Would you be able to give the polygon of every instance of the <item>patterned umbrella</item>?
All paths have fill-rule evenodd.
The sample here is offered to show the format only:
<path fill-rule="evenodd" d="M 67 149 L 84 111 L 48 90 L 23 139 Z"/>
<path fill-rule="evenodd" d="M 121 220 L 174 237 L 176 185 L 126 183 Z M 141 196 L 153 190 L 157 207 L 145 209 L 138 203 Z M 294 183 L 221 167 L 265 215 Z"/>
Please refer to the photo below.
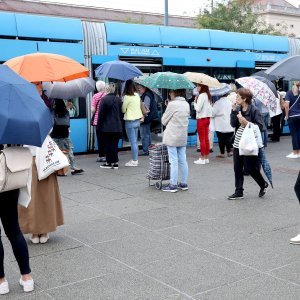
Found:
<path fill-rule="evenodd" d="M 179 74 L 171 72 L 158 72 L 154 74 L 153 74 L 146 78 L 141 82 L 142 85 L 151 89 L 156 88 L 161 88 L 173 90 L 182 89 L 192 89 L 195 87 L 193 83 L 184 76 L 181 74 Z"/>
<path fill-rule="evenodd" d="M 272 172 L 271 167 L 269 163 L 269 162 L 266 157 L 265 150 L 264 148 L 259 148 L 259 152 L 258 155 L 259 161 L 261 164 L 264 172 L 272 187 L 273 189 L 272 176 Z"/>
<path fill-rule="evenodd" d="M 139 85 L 143 85 L 143 81 L 149 76 L 140 76 L 142 77 L 136 78 L 133 80 Z M 150 90 L 161 98 L 162 96 L 160 92 L 157 88 L 149 88 L 148 86 L 149 91 Z"/>
<path fill-rule="evenodd" d="M 243 77 L 236 80 L 236 81 L 245 88 L 249 89 L 253 94 L 253 95 L 256 99 L 260 101 L 271 110 L 271 111 L 276 112 L 277 104 L 276 98 L 272 91 L 266 84 L 259 80 L 255 78 L 251 77 Z"/>
<path fill-rule="evenodd" d="M 190 72 L 186 72 L 185 74 L 184 72 L 184 76 L 188 78 L 190 81 L 208 86 L 210 88 L 222 88 L 222 86 L 220 82 L 217 79 L 207 75 L 203 73 Z"/>

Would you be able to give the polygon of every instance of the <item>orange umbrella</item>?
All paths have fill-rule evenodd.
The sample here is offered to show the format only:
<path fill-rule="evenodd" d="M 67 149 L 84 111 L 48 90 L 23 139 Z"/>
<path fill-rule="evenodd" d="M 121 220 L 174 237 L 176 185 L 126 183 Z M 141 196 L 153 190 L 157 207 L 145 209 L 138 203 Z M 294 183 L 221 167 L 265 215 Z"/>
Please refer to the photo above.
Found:
<path fill-rule="evenodd" d="M 47 53 L 35 53 L 17 57 L 16 57 L 3 63 L 9 67 L 25 79 L 31 82 L 40 82 L 63 81 L 69 81 L 75 79 L 89 76 L 89 70 L 76 61 L 65 56 L 55 54 Z"/>

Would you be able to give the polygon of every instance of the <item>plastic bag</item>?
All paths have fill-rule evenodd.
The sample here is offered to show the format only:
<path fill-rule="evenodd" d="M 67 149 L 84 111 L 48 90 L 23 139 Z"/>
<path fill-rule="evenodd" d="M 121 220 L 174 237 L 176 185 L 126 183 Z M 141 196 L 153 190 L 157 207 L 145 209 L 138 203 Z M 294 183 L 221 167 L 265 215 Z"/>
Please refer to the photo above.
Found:
<path fill-rule="evenodd" d="M 254 125 L 249 122 L 248 122 L 242 134 L 239 144 L 239 155 L 250 156 L 257 156 L 258 154 L 258 146 L 256 140 L 254 131 L 253 126 Z"/>
<path fill-rule="evenodd" d="M 57 144 L 53 141 L 51 137 L 47 136 L 41 148 L 37 148 L 36 157 L 36 163 L 38 175 L 38 180 L 42 180 L 46 178 L 53 173 L 68 166 L 69 166 L 69 162 L 67 158 L 63 152 L 58 148 Z"/>

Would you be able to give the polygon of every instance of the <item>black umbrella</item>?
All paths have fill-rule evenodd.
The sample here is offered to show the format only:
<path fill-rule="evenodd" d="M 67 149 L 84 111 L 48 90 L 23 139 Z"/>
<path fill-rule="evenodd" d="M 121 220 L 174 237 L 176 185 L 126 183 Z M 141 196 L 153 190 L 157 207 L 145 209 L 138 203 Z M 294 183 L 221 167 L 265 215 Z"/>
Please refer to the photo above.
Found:
<path fill-rule="evenodd" d="M 266 74 L 271 75 L 279 76 L 285 80 L 299 80 L 300 78 L 300 55 L 294 55 L 280 61 L 276 63 L 265 71 Z"/>
<path fill-rule="evenodd" d="M 252 75 L 253 76 L 258 76 L 263 77 L 271 81 L 274 81 L 280 79 L 282 77 L 268 74 L 266 74 L 264 70 L 261 70 L 257 72 Z"/>
<path fill-rule="evenodd" d="M 274 84 L 268 79 L 264 77 L 255 75 L 250 76 L 253 77 L 259 80 L 264 83 L 268 86 L 275 96 L 277 99 L 278 97 L 278 95 L 277 90 Z"/>

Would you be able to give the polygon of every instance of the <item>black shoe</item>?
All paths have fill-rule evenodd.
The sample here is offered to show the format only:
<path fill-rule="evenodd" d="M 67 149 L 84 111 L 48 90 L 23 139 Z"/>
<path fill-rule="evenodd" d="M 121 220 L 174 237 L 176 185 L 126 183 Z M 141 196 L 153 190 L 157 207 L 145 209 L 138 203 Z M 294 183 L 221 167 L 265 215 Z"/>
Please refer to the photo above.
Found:
<path fill-rule="evenodd" d="M 100 168 L 111 169 L 113 168 L 113 165 L 108 163 L 104 163 L 106 164 L 100 165 Z"/>
<path fill-rule="evenodd" d="M 270 185 L 266 182 L 265 181 L 265 186 L 262 188 L 261 188 L 258 196 L 261 197 L 263 197 L 266 193 L 269 186 Z"/>
<path fill-rule="evenodd" d="M 214 152 L 213 149 L 210 149 L 210 153 L 213 153 Z"/>
<path fill-rule="evenodd" d="M 149 152 L 142 152 L 144 153 L 139 153 L 138 156 L 149 156 Z"/>
<path fill-rule="evenodd" d="M 74 175 L 83 173 L 85 171 L 82 169 L 74 169 L 75 170 L 71 171 L 71 174 Z"/>
<path fill-rule="evenodd" d="M 197 148 L 196 152 L 197 150 L 197 152 L 201 152 L 201 149 Z"/>
<path fill-rule="evenodd" d="M 235 191 L 235 193 L 227 197 L 228 200 L 233 200 L 244 199 L 243 194 L 237 193 Z"/>
<path fill-rule="evenodd" d="M 118 169 L 118 163 L 113 163 L 112 165 L 112 169 Z"/>

